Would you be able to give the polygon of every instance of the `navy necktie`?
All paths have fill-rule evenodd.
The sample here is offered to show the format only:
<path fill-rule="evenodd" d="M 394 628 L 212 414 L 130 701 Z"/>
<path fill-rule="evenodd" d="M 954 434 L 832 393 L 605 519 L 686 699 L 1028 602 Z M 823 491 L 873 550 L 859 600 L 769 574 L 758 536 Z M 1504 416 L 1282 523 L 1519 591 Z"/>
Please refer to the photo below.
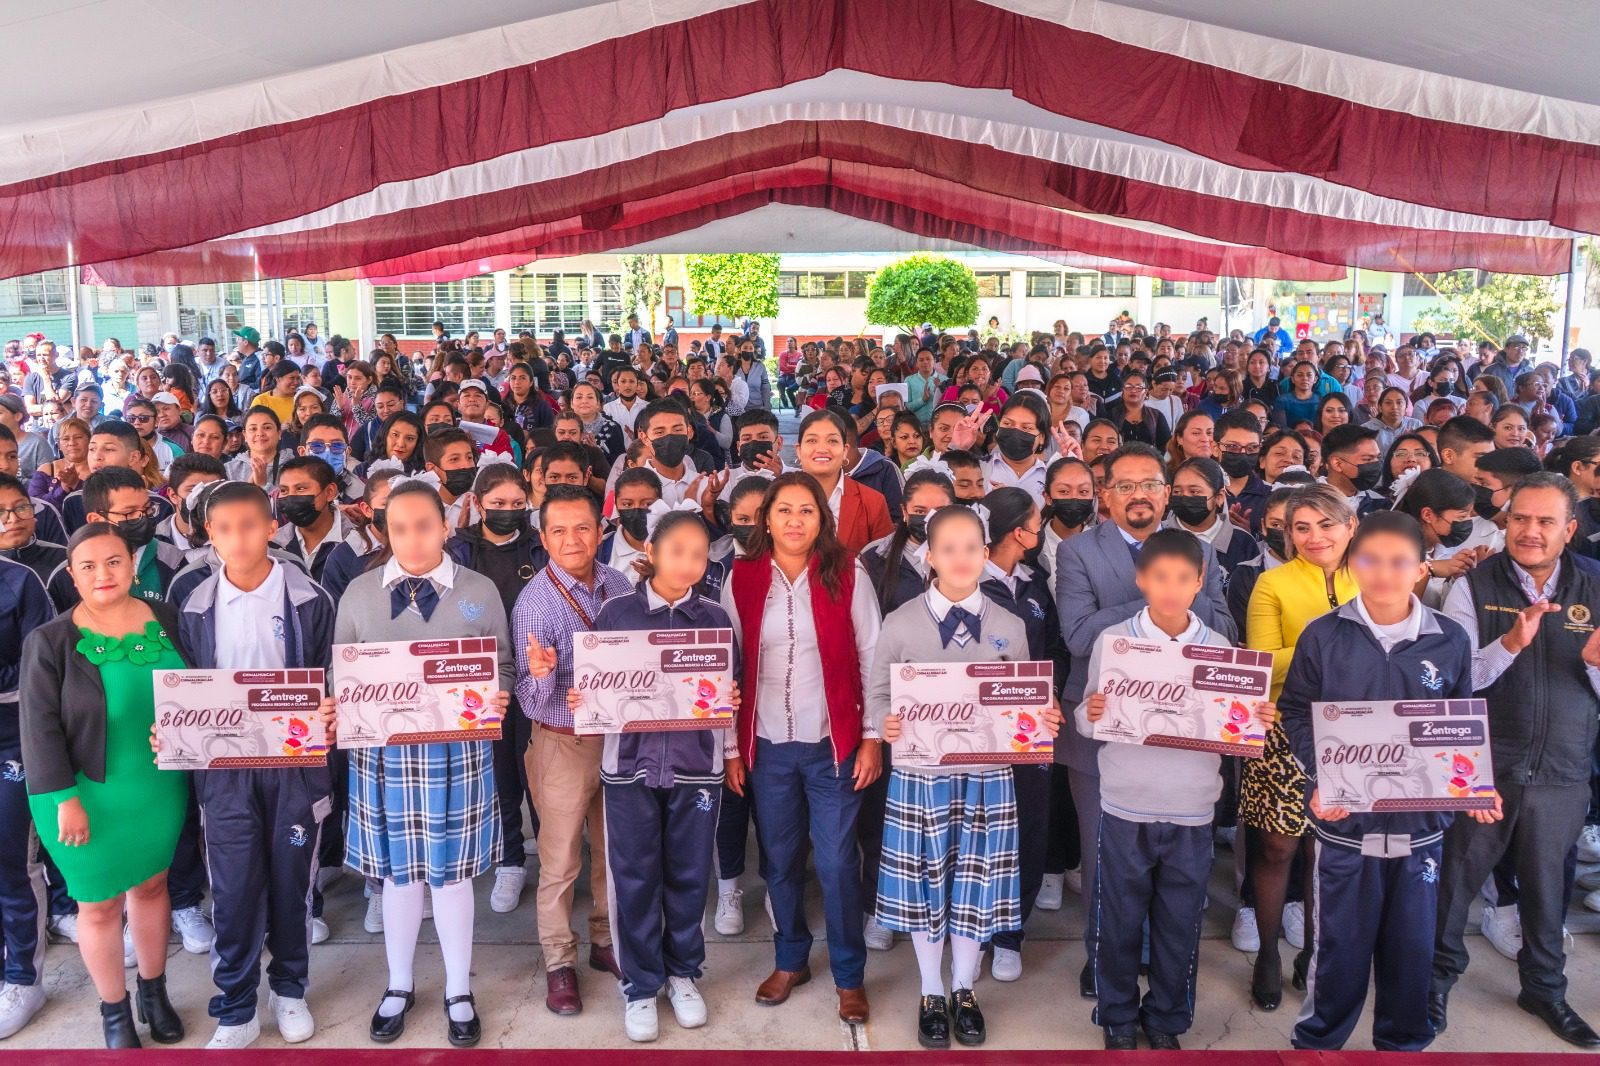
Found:
<path fill-rule="evenodd" d="M 1139 541 L 1127 541 L 1127 546 L 1133 561 L 1137 564 L 1143 544 Z"/>
<path fill-rule="evenodd" d="M 425 621 L 429 620 L 433 611 L 438 604 L 439 596 L 431 581 L 425 578 L 421 579 L 405 578 L 391 588 L 391 618 L 397 618 L 414 602 Z"/>
<path fill-rule="evenodd" d="M 970 639 L 975 640 L 981 636 L 981 622 L 979 617 L 959 606 L 952 606 L 938 625 L 942 646 L 947 647 L 960 628 L 965 627 Z M 961 646 L 966 644 L 962 641 Z"/>

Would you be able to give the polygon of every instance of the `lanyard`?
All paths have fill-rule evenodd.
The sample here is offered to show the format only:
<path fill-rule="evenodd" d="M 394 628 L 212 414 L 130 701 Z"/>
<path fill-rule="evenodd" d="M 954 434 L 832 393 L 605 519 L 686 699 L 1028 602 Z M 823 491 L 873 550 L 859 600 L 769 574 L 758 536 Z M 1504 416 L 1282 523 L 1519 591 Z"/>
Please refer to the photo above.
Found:
<path fill-rule="evenodd" d="M 587 613 L 561 581 L 547 568 L 545 574 L 567 602 L 569 606 L 582 622 L 585 629 L 593 629 L 593 622 Z M 606 592 L 603 583 L 597 582 L 598 599 L 603 607 L 606 597 Z"/>

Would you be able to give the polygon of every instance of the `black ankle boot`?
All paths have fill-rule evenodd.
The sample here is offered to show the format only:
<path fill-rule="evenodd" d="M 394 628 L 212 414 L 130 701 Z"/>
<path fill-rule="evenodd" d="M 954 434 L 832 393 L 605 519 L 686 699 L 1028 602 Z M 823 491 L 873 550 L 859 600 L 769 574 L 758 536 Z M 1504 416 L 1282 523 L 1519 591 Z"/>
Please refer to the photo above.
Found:
<path fill-rule="evenodd" d="M 147 981 L 140 976 L 137 980 L 137 1004 L 139 1020 L 149 1026 L 151 1039 L 160 1044 L 171 1044 L 180 1042 L 184 1037 L 184 1025 L 167 997 L 165 975 Z"/>
<path fill-rule="evenodd" d="M 132 999 L 126 995 L 119 1003 L 101 1002 L 100 1007 L 105 1045 L 109 1049 L 141 1048 L 141 1044 L 136 1031 L 132 1010 Z"/>

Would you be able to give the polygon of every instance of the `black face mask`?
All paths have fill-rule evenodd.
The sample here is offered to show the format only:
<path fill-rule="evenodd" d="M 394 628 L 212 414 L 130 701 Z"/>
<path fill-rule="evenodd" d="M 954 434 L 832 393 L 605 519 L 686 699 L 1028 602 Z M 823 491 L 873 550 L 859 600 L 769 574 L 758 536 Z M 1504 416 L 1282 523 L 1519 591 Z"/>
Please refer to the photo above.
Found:
<path fill-rule="evenodd" d="M 904 518 L 903 522 L 910 539 L 918 544 L 926 541 L 928 517 L 926 514 L 918 515 L 907 514 Z"/>
<path fill-rule="evenodd" d="M 495 535 L 504 536 L 520 533 L 526 529 L 529 523 L 529 513 L 526 508 L 513 508 L 509 509 L 484 509 L 483 514 L 483 526 Z"/>
<path fill-rule="evenodd" d="M 689 450 L 689 437 L 685 434 L 669 434 L 652 440 L 655 457 L 658 462 L 667 467 L 674 467 L 682 463 Z"/>
<path fill-rule="evenodd" d="M 982 497 L 970 499 L 955 497 L 952 502 L 957 506 L 970 507 L 982 502 Z"/>
<path fill-rule="evenodd" d="M 474 468 L 469 467 L 445 472 L 443 483 L 444 488 L 454 497 L 460 497 L 470 491 L 475 480 L 476 472 Z"/>
<path fill-rule="evenodd" d="M 999 429 L 995 436 L 996 444 L 1004 458 L 1013 462 L 1020 462 L 1035 454 L 1037 434 L 1007 427 Z"/>
<path fill-rule="evenodd" d="M 379 534 L 386 535 L 386 508 L 374 508 L 372 512 L 372 524 Z"/>
<path fill-rule="evenodd" d="M 1280 558 L 1287 558 L 1285 530 L 1279 529 L 1266 529 L 1263 533 L 1263 539 L 1270 550 Z"/>
<path fill-rule="evenodd" d="M 285 495 L 279 497 L 278 508 L 281 518 L 297 527 L 304 528 L 314 524 L 320 516 L 321 510 L 316 503 L 316 498 L 311 495 Z"/>
<path fill-rule="evenodd" d="M 1042 516 L 1044 521 L 1059 520 L 1066 528 L 1076 528 L 1085 524 L 1093 514 L 1095 503 L 1092 499 L 1057 499 L 1046 505 Z"/>
<path fill-rule="evenodd" d="M 1494 491 L 1486 486 L 1474 485 L 1475 502 L 1474 509 L 1476 514 L 1488 520 L 1492 520 L 1501 511 L 1501 507 L 1493 502 Z"/>
<path fill-rule="evenodd" d="M 770 453 L 773 449 L 773 442 L 767 441 L 751 441 L 739 446 L 738 455 L 741 464 L 748 468 L 754 466 L 756 461 L 762 456 Z"/>
<path fill-rule="evenodd" d="M 620 527 L 636 541 L 642 541 L 646 539 L 648 533 L 647 522 L 648 508 L 627 508 L 616 511 Z"/>
<path fill-rule="evenodd" d="M 1446 547 L 1456 547 L 1465 542 L 1472 532 L 1474 524 L 1470 518 L 1458 521 L 1452 522 L 1449 533 L 1438 535 L 1439 544 Z"/>
<path fill-rule="evenodd" d="M 755 523 L 733 523 L 728 526 L 729 533 L 740 546 L 747 546 L 754 535 L 756 528 Z"/>
<path fill-rule="evenodd" d="M 1454 390 L 1453 384 L 1448 381 L 1436 381 L 1433 386 L 1433 391 L 1436 396 L 1441 397 L 1446 397 L 1452 394 Z"/>
<path fill-rule="evenodd" d="M 134 550 L 141 549 L 155 538 L 156 520 L 148 515 L 115 523 L 115 528 Z"/>
<path fill-rule="evenodd" d="M 1219 462 L 1225 473 L 1231 478 L 1238 478 L 1247 477 L 1255 472 L 1260 453 L 1237 453 L 1222 451 Z"/>
<path fill-rule="evenodd" d="M 1175 496 L 1169 500 L 1169 507 L 1172 513 L 1182 523 L 1193 526 L 1205 522 L 1212 514 L 1211 502 L 1207 497 Z"/>
<path fill-rule="evenodd" d="M 1356 491 L 1360 492 L 1375 488 L 1379 483 L 1381 476 L 1382 465 L 1381 461 L 1374 461 L 1356 465 L 1357 472 L 1351 479 L 1352 484 Z"/>

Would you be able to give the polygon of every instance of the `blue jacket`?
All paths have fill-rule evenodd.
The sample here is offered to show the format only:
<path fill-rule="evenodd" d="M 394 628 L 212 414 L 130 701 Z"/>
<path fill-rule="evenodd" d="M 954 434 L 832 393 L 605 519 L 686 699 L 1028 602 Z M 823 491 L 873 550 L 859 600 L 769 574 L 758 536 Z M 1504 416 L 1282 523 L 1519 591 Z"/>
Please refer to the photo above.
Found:
<path fill-rule="evenodd" d="M 720 786 L 723 778 L 723 743 L 726 730 L 709 728 L 654 732 L 606 734 L 601 770 L 602 780 L 610 784 L 641 784 L 653 788 L 669 788 L 677 785 Z M 729 617 L 718 603 L 695 593 L 676 606 L 650 607 L 648 583 L 642 581 L 632 594 L 607 600 L 596 617 L 594 631 L 615 631 L 681 629 L 733 629 Z M 729 675 L 739 677 L 737 650 Z"/>
<path fill-rule="evenodd" d="M 321 580 L 322 585 L 336 603 L 341 599 L 349 583 L 367 569 L 382 548 L 375 544 L 370 551 L 358 554 L 350 539 L 346 538 L 330 552 L 324 565 Z"/>
<path fill-rule="evenodd" d="M 15 703 L 19 686 L 23 642 L 30 632 L 51 619 L 55 613 L 43 583 L 31 568 L 23 563 L 0 559 L 0 703 Z"/>
<path fill-rule="evenodd" d="M 883 495 L 892 521 L 897 522 L 901 520 L 903 489 L 903 478 L 897 464 L 876 451 L 863 450 L 857 469 L 847 475 L 859 483 L 874 489 Z"/>
<path fill-rule="evenodd" d="M 1355 599 L 1309 623 L 1299 638 L 1278 702 L 1283 728 L 1291 748 L 1309 778 L 1308 797 L 1316 783 L 1318 766 L 1311 713 L 1312 702 L 1472 699 L 1472 642 L 1459 624 L 1427 607 L 1415 605 L 1425 612 L 1417 640 L 1399 643 L 1387 655 L 1361 618 Z M 1437 841 L 1454 816 L 1449 812 L 1428 811 L 1395 813 L 1356 813 L 1334 823 L 1311 817 L 1312 829 L 1324 843 L 1358 851 L 1367 834 L 1409 835 L 1413 849 Z M 1423 676 L 1442 678 L 1441 688 L 1424 687 Z"/>
<path fill-rule="evenodd" d="M 331 598 L 299 567 L 280 561 L 284 577 L 285 669 L 330 668 L 336 608 Z M 217 669 L 216 623 L 217 593 L 221 572 L 212 572 L 191 592 L 181 606 L 179 617 L 179 633 L 196 669 Z"/>

